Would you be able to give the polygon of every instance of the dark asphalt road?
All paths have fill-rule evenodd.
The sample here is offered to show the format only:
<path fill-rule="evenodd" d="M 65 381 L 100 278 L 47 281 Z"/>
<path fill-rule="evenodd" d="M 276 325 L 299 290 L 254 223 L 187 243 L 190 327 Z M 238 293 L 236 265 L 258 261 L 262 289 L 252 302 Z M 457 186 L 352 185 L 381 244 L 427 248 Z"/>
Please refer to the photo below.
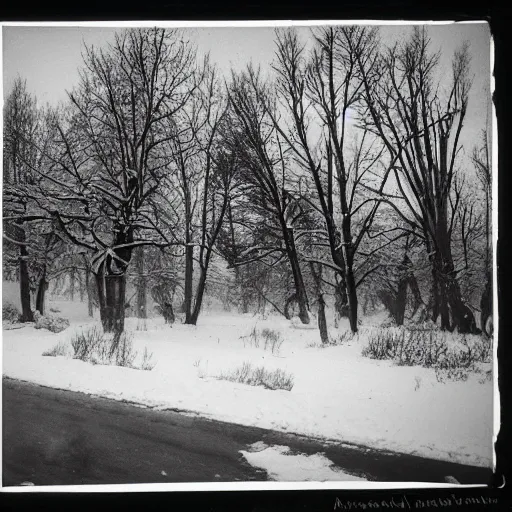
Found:
<path fill-rule="evenodd" d="M 380 481 L 404 481 L 443 482 L 448 474 L 464 484 L 474 483 L 487 484 L 492 476 L 491 470 L 406 455 L 365 449 L 360 447 L 346 448 L 294 435 L 214 421 L 167 411 L 156 411 L 119 402 L 67 391 L 56 390 L 3 378 L 3 486 L 13 486 L 28 481 L 38 485 L 59 485 L 243 481 L 267 480 L 266 473 L 249 465 L 238 451 L 257 441 L 262 441 L 268 445 L 287 445 L 294 451 L 310 454 L 321 452 L 334 463 L 348 473 Z"/>

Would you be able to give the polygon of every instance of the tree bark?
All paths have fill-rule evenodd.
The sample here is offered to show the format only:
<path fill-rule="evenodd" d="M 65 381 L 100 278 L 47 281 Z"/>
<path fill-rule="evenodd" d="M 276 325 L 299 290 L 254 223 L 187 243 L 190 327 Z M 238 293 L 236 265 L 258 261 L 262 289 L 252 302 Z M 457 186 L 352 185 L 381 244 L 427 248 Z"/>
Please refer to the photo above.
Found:
<path fill-rule="evenodd" d="M 314 262 L 310 262 L 311 273 L 314 279 L 317 298 L 318 306 L 318 325 L 322 344 L 326 345 L 329 344 L 329 337 L 327 328 L 327 324 L 325 310 L 325 302 L 324 297 L 322 291 L 322 267 L 320 264 L 316 270 Z"/>
<path fill-rule="evenodd" d="M 82 272 L 79 272 L 78 274 L 79 288 L 80 298 L 80 302 L 84 302 L 84 294 L 83 277 Z"/>
<path fill-rule="evenodd" d="M 31 309 L 30 288 L 30 283 L 27 258 L 28 260 L 28 253 L 26 245 L 20 245 L 20 260 L 19 268 L 20 296 L 22 311 L 21 318 L 21 322 L 34 322 L 34 317 Z M 19 231 L 19 238 L 20 242 L 25 242 L 26 238 L 25 232 L 20 226 Z"/>
<path fill-rule="evenodd" d="M 94 274 L 96 282 L 97 287 L 98 299 L 98 303 L 100 314 L 100 319 L 104 330 L 107 323 L 106 311 L 105 294 L 105 281 L 102 269 L 100 268 L 99 272 Z"/>
<path fill-rule="evenodd" d="M 308 311 L 309 307 L 307 295 L 296 249 L 294 237 L 293 228 L 288 227 L 286 228 L 287 236 L 286 244 L 288 256 L 292 270 L 296 292 L 295 296 L 299 309 L 299 318 L 303 324 L 309 324 L 310 320 Z"/>
<path fill-rule="evenodd" d="M 335 289 L 335 327 L 339 327 L 338 326 L 339 319 L 348 317 L 348 299 L 346 291 L 346 287 L 344 279 L 340 279 L 336 284 Z"/>
<path fill-rule="evenodd" d="M 183 310 L 185 314 L 185 324 L 191 324 L 192 308 L 192 302 L 193 298 L 192 295 L 193 291 L 192 287 L 193 283 L 193 247 L 188 245 L 187 244 L 185 251 L 185 276 L 184 293 L 184 297 Z"/>
<path fill-rule="evenodd" d="M 319 295 L 318 302 L 318 325 L 322 344 L 326 345 L 329 344 L 329 338 L 328 334 L 326 317 L 325 310 L 325 302 L 322 294 Z"/>
<path fill-rule="evenodd" d="M 297 302 L 297 298 L 296 293 L 294 293 L 288 297 L 285 303 L 284 308 L 284 315 L 287 320 L 291 320 L 292 316 L 290 312 L 290 308 L 294 302 Z"/>
<path fill-rule="evenodd" d="M 439 221 L 436 232 L 437 251 L 434 260 L 436 266 L 436 270 L 440 279 L 441 303 L 442 307 L 450 308 L 453 325 L 452 324 L 451 328 L 448 321 L 448 329 L 451 330 L 457 328 L 459 333 L 468 333 L 477 334 L 478 332 L 474 316 L 470 308 L 463 303 L 460 287 L 456 277 L 451 250 L 450 238 L 447 227 L 447 222 L 445 215 L 441 215 Z"/>
<path fill-rule="evenodd" d="M 347 276 L 346 280 L 347 286 L 347 293 L 349 308 L 349 321 L 352 333 L 356 333 L 358 329 L 357 318 L 357 314 L 358 302 L 355 282 L 352 265 L 347 266 Z"/>
<path fill-rule="evenodd" d="M 45 312 L 45 298 L 46 292 L 48 288 L 48 282 L 46 279 L 46 269 L 43 269 L 43 272 L 38 284 L 37 294 L 36 299 L 36 310 L 43 316 Z"/>
<path fill-rule="evenodd" d="M 144 274 L 145 270 L 145 259 L 144 248 L 142 245 L 136 252 L 136 270 L 138 275 L 137 278 L 137 301 L 136 303 L 137 317 L 141 319 L 147 319 L 147 282 L 146 278 Z"/>
<path fill-rule="evenodd" d="M 408 285 L 413 297 L 413 310 L 411 316 L 414 316 L 423 302 L 421 295 L 421 293 L 416 277 L 413 272 L 410 272 L 407 281 L 407 285 Z"/>
<path fill-rule="evenodd" d="M 198 318 L 202 305 L 205 288 L 206 285 L 207 273 L 206 269 L 201 269 L 201 273 L 197 287 L 196 291 L 196 295 L 194 307 L 192 313 L 190 317 L 190 322 L 186 322 L 196 326 Z"/>
<path fill-rule="evenodd" d="M 486 277 L 486 282 L 484 290 L 482 294 L 480 305 L 481 313 L 480 327 L 486 336 L 491 336 L 487 329 L 487 323 L 489 318 L 492 317 L 493 298 L 492 295 L 492 273 L 488 271 Z"/>
<path fill-rule="evenodd" d="M 73 268 L 70 272 L 69 277 L 70 275 L 70 295 L 71 301 L 74 301 L 75 287 L 75 271 Z"/>
<path fill-rule="evenodd" d="M 105 332 L 113 332 L 117 334 L 122 333 L 124 329 L 125 309 L 126 273 L 105 275 L 100 271 L 96 276 L 96 281 L 98 290 L 101 324 Z"/>
<path fill-rule="evenodd" d="M 105 332 L 110 332 L 121 333 L 124 329 L 125 307 L 125 274 L 113 275 L 105 276 L 105 297 L 106 321 L 103 327 L 104 327 Z"/>
<path fill-rule="evenodd" d="M 94 310 L 93 295 L 93 291 L 91 279 L 91 272 L 89 268 L 86 268 L 85 278 L 86 282 L 87 295 L 88 303 L 88 316 L 92 318 L 93 316 Z"/>

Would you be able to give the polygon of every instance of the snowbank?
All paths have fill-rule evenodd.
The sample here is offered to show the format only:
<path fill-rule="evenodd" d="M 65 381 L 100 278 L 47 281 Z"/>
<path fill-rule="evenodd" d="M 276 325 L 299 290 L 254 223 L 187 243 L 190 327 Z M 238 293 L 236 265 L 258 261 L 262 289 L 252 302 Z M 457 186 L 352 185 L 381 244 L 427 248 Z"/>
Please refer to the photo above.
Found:
<path fill-rule="evenodd" d="M 147 320 L 148 331 L 137 331 L 137 319 L 127 319 L 126 328 L 134 333 L 134 345 L 141 358 L 145 346 L 152 352 L 156 367 L 151 371 L 95 365 L 64 357 L 43 357 L 42 353 L 60 342 L 69 343 L 72 333 L 87 326 L 86 305 L 79 304 L 71 310 L 68 302 L 51 303 L 72 321 L 71 327 L 57 334 L 31 327 L 3 332 L 3 372 L 5 376 L 57 388 L 72 390 L 164 409 L 169 408 L 195 412 L 219 420 L 285 431 L 480 466 L 492 466 L 492 424 L 493 390 L 491 381 L 480 383 L 477 375 L 464 382 L 438 383 L 433 370 L 416 367 L 399 367 L 388 361 L 377 361 L 361 357 L 364 336 L 340 346 L 320 348 L 318 330 L 296 329 L 285 319 L 274 317 L 264 321 L 250 315 L 219 314 L 201 316 L 198 327 L 176 324 L 171 328 L 160 319 Z M 281 369 L 294 374 L 294 386 L 291 391 L 266 389 L 220 380 L 215 377 L 247 362 L 270 369 Z M 256 324 L 258 330 L 267 327 L 280 331 L 284 341 L 278 354 L 251 346 L 250 333 Z"/>

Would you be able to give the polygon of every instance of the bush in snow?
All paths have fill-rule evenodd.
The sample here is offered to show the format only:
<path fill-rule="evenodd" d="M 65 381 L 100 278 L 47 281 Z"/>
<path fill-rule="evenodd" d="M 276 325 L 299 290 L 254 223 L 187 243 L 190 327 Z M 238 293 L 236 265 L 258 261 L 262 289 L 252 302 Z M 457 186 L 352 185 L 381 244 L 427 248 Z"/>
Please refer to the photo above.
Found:
<path fill-rule="evenodd" d="M 241 383 L 256 386 L 261 386 L 273 390 L 281 389 L 289 391 L 293 388 L 293 375 L 279 369 L 272 371 L 267 370 L 263 367 L 259 367 L 253 368 L 252 364 L 248 362 L 244 362 L 241 366 L 230 372 L 226 373 L 221 373 L 217 379 Z"/>
<path fill-rule="evenodd" d="M 362 355 L 375 359 L 393 359 L 397 364 L 411 366 L 416 365 L 435 368 L 438 381 L 451 380 L 466 380 L 470 371 L 477 372 L 481 371 L 477 363 L 490 363 L 492 349 L 490 340 L 478 337 L 471 344 L 467 336 L 460 336 L 454 346 L 449 347 L 446 335 L 440 331 L 424 329 L 383 328 L 370 334 L 367 345 L 363 348 Z"/>
<path fill-rule="evenodd" d="M 261 343 L 264 350 L 270 350 L 273 354 L 278 355 L 281 347 L 284 341 L 280 333 L 274 330 L 267 328 L 265 328 L 260 331 L 258 331 L 256 327 L 254 327 L 249 335 L 241 338 L 249 339 L 249 344 L 254 347 L 259 348 Z"/>
<path fill-rule="evenodd" d="M 334 345 L 336 346 L 345 344 L 353 340 L 355 335 L 349 330 L 345 330 L 347 331 L 340 332 L 337 336 L 333 337 L 331 342 L 330 345 Z"/>
<path fill-rule="evenodd" d="M 133 363 L 138 353 L 133 350 L 133 335 L 124 332 L 119 336 L 114 335 L 111 342 L 111 347 L 110 354 L 111 358 L 114 358 L 116 366 L 129 367 L 133 367 Z"/>
<path fill-rule="evenodd" d="M 68 348 L 66 344 L 64 342 L 60 342 L 51 349 L 42 353 L 42 356 L 49 356 L 53 357 L 60 356 L 66 356 L 68 352 Z"/>
<path fill-rule="evenodd" d="M 447 351 L 446 356 L 435 365 L 436 377 L 439 382 L 443 382 L 447 380 L 458 381 L 463 381 L 467 380 L 469 372 L 480 373 L 482 370 L 478 363 L 490 363 L 492 356 L 492 348 L 491 341 L 485 338 L 479 339 L 471 345 L 466 336 L 462 336 L 460 343 L 462 346 L 459 350 L 453 349 Z M 486 372 L 487 376 L 492 375 L 492 372 Z"/>
<path fill-rule="evenodd" d="M 76 334 L 71 340 L 71 345 L 74 351 L 74 358 L 84 361 L 89 361 L 92 355 L 99 350 L 101 346 L 105 344 L 105 341 L 103 333 L 98 327 L 93 327 L 85 331 Z"/>
<path fill-rule="evenodd" d="M 408 330 L 404 328 L 382 328 L 375 332 L 370 334 L 368 344 L 362 351 L 362 355 L 368 357 L 375 359 L 394 359 L 398 364 L 407 366 L 418 365 L 430 367 L 437 363 L 442 356 L 447 352 L 446 340 L 445 336 L 436 331 L 412 330 Z"/>
<path fill-rule="evenodd" d="M 151 361 L 153 356 L 153 353 L 148 352 L 147 347 L 145 347 L 141 364 L 140 365 L 139 369 L 146 371 L 150 371 L 154 368 L 156 364 Z"/>
<path fill-rule="evenodd" d="M 33 326 L 37 329 L 46 329 L 54 333 L 58 333 L 66 329 L 70 325 L 68 320 L 64 318 L 55 316 L 46 315 L 42 315 L 36 310 L 34 314 L 35 326 Z"/>
<path fill-rule="evenodd" d="M 21 314 L 17 307 L 11 302 L 6 302 L 8 303 L 3 304 L 2 311 L 2 320 L 6 322 L 12 323 L 16 323 L 20 321 Z"/>
<path fill-rule="evenodd" d="M 74 358 L 94 364 L 109 365 L 114 365 L 118 366 L 144 370 L 152 370 L 156 364 L 151 362 L 153 354 L 147 351 L 146 347 L 144 351 L 141 364 L 138 366 L 134 364 L 137 354 L 133 347 L 133 337 L 131 334 L 124 332 L 120 335 L 112 334 L 105 334 L 97 327 L 94 327 L 77 334 L 72 338 L 71 342 L 74 352 Z"/>
<path fill-rule="evenodd" d="M 280 333 L 271 329 L 265 328 L 261 332 L 261 336 L 264 341 L 264 350 L 270 349 L 273 354 L 279 354 L 280 348 L 284 341 Z"/>

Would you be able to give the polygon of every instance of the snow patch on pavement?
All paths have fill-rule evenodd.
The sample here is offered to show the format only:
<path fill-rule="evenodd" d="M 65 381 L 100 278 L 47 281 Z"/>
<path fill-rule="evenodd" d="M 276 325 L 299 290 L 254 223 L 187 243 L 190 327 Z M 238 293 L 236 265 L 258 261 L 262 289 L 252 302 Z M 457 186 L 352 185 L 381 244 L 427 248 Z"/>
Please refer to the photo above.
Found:
<path fill-rule="evenodd" d="M 281 481 L 365 481 L 366 479 L 347 474 L 337 467 L 328 459 L 323 455 L 319 453 L 308 455 L 301 453 L 297 454 L 291 453 L 290 447 L 277 445 L 267 446 L 261 442 L 252 444 L 247 451 L 241 450 L 240 452 L 251 465 L 265 470 L 272 480 Z"/>

